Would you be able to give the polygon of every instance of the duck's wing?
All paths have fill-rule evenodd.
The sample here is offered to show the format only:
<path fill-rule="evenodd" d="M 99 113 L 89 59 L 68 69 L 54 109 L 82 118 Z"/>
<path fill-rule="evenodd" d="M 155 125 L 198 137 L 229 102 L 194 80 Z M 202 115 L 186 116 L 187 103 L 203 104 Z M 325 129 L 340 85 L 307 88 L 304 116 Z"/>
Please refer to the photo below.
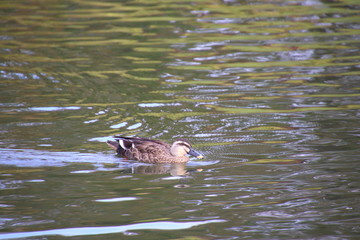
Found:
<path fill-rule="evenodd" d="M 122 154 L 123 156 L 144 162 L 152 163 L 156 163 L 160 158 L 160 160 L 164 158 L 167 159 L 170 155 L 170 145 L 161 141 L 157 140 L 149 139 L 145 138 L 129 137 L 115 136 L 118 144 L 118 148 L 117 152 Z"/>
<path fill-rule="evenodd" d="M 114 136 L 116 140 L 123 140 L 123 141 L 128 147 L 132 147 L 128 145 L 130 145 L 135 144 L 133 145 L 137 147 L 142 145 L 146 146 L 151 145 L 160 145 L 165 147 L 169 149 L 170 145 L 164 142 L 159 140 L 149 139 L 148 138 L 132 137 Z"/>

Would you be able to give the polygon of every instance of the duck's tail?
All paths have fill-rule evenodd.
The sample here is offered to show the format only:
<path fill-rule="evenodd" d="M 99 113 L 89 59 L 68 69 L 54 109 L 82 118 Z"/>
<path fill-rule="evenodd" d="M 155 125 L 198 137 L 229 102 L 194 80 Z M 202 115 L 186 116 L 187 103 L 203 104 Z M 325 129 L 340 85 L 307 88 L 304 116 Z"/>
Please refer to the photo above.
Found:
<path fill-rule="evenodd" d="M 120 155 L 124 155 L 125 153 L 125 151 L 129 150 L 132 146 L 133 148 L 133 143 L 125 138 L 120 138 L 118 139 L 112 140 L 108 140 L 107 143 L 108 146 L 113 149 Z"/>
<path fill-rule="evenodd" d="M 114 140 L 108 140 L 107 143 L 108 146 L 113 149 L 118 153 L 116 154 L 123 155 L 125 151 L 120 145 L 118 140 L 112 141 Z"/>

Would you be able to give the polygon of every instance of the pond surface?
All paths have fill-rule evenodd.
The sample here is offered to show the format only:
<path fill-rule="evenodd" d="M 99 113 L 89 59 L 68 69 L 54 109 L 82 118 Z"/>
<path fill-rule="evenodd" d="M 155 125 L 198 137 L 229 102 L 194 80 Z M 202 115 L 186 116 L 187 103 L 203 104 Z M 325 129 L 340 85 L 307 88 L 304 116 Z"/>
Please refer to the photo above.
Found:
<path fill-rule="evenodd" d="M 360 3 L 352 0 L 263 1 L 227 0 L 138 1 L 50 0 L 25 1 L 1 0 L 0 5 L 0 80 L 1 88 L 0 143 L 0 239 L 180 239 L 184 240 L 237 239 L 358 239 L 360 235 L 360 150 L 359 146 L 360 126 Z M 193 159 L 185 165 L 148 165 L 119 157 L 104 143 L 115 134 L 159 139 L 170 142 L 177 138 L 186 138 L 207 157 L 202 160 Z"/>

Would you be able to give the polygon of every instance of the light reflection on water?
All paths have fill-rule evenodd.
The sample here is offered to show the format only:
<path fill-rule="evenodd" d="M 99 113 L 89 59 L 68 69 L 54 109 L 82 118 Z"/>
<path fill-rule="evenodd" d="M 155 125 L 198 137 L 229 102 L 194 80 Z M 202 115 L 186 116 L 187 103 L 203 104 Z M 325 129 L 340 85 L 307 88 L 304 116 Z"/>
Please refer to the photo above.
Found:
<path fill-rule="evenodd" d="M 107 239 L 162 239 L 166 228 L 172 238 L 251 239 L 355 239 L 359 234 L 359 149 L 359 9 L 358 3 L 349 0 L 333 1 L 276 1 L 270 2 L 248 1 L 168 1 L 126 2 L 98 1 L 47 1 L 29 2 L 4 0 L 0 4 L 2 31 L 0 38 L 1 113 L 0 202 L 0 238 L 50 238 L 55 234 L 87 239 L 89 231 L 96 237 L 106 233 Z M 187 138 L 207 157 L 203 160 L 193 160 L 186 165 L 148 165 L 117 157 L 104 143 L 112 136 L 119 135 L 153 137 L 169 142 L 177 138 Z"/>
<path fill-rule="evenodd" d="M 207 220 L 209 221 L 185 222 L 161 222 L 141 223 L 124 226 L 118 226 L 96 227 L 70 228 L 66 229 L 58 229 L 43 231 L 23 233 L 16 233 L 4 234 L 2 237 L 0 234 L 0 239 L 15 239 L 32 237 L 53 235 L 68 236 L 66 237 L 75 236 L 82 236 L 95 235 L 110 234 L 124 232 L 128 235 L 137 235 L 136 233 L 130 234 L 125 232 L 133 230 L 145 230 L 149 229 L 158 230 L 181 230 L 204 224 L 215 223 L 220 223 L 225 221 L 223 220 Z"/>

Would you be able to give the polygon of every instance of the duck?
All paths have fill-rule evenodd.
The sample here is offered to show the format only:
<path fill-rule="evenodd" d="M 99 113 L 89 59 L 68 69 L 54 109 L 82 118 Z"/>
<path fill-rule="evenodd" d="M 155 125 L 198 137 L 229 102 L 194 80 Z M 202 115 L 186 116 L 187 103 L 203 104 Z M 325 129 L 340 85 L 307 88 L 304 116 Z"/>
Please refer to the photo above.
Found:
<path fill-rule="evenodd" d="M 114 136 L 115 140 L 108 140 L 107 143 L 108 146 L 116 151 L 118 155 L 142 162 L 149 163 L 185 163 L 189 161 L 188 154 L 202 160 L 203 156 L 200 152 L 193 149 L 189 141 L 182 139 L 176 139 L 171 145 L 162 141 L 145 138 L 136 137 L 132 137 Z"/>

